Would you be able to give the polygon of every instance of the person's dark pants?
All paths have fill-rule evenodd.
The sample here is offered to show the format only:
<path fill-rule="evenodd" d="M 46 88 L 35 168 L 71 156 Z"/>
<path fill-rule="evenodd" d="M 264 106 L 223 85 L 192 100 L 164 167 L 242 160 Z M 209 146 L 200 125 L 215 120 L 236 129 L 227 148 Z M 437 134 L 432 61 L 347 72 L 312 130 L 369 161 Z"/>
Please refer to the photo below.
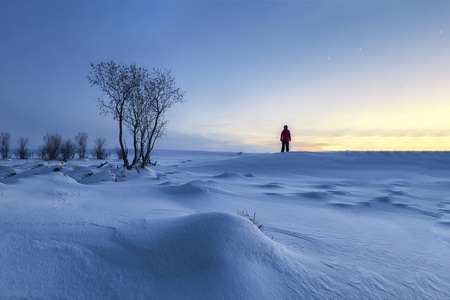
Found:
<path fill-rule="evenodd" d="M 282 145 L 281 152 L 289 152 L 289 142 L 282 142 Z"/>

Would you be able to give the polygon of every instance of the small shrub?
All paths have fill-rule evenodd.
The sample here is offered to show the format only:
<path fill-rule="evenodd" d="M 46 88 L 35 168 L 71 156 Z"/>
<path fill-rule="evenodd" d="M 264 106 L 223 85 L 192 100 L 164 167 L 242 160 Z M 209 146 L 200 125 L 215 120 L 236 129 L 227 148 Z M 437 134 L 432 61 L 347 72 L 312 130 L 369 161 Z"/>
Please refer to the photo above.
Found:
<path fill-rule="evenodd" d="M 65 162 L 66 162 L 70 159 L 73 159 L 75 155 L 76 151 L 76 144 L 74 143 L 69 139 L 62 143 L 60 149 L 60 158 Z"/>
<path fill-rule="evenodd" d="M 44 137 L 44 144 L 39 150 L 39 154 L 41 158 L 41 159 L 49 161 L 54 160 L 59 160 L 61 156 L 61 149 L 63 142 L 62 136 L 57 133 L 53 134 L 51 134 L 47 133 Z"/>
<path fill-rule="evenodd" d="M 9 157 L 9 153 L 11 134 L 8 132 L 1 132 L 0 135 L 0 153 L 2 158 L 4 159 Z"/>
<path fill-rule="evenodd" d="M 255 211 L 252 218 L 247 212 L 242 211 L 238 211 L 238 213 L 239 215 L 248 219 L 260 230 L 263 231 L 263 229 L 264 225 L 259 222 L 256 218 L 256 213 Z"/>
<path fill-rule="evenodd" d="M 117 157 L 119 160 L 123 160 L 123 154 L 121 148 L 117 147 L 116 146 L 116 151 L 115 149 Z M 125 149 L 125 155 L 128 155 L 128 149 Z"/>
<path fill-rule="evenodd" d="M 81 159 L 86 158 L 86 150 L 87 146 L 88 134 L 85 132 L 80 132 L 75 136 L 76 150 L 77 153 L 80 160 Z"/>
<path fill-rule="evenodd" d="M 18 141 L 18 149 L 16 153 L 16 156 L 20 158 L 18 159 L 27 159 L 29 158 L 31 154 L 29 152 L 28 147 L 29 143 L 29 139 L 25 137 L 20 137 Z"/>
<path fill-rule="evenodd" d="M 103 138 L 97 137 L 95 141 L 95 148 L 93 154 L 93 156 L 94 158 L 102 160 L 107 158 L 107 154 L 105 148 L 104 148 L 106 144 L 106 138 Z"/>

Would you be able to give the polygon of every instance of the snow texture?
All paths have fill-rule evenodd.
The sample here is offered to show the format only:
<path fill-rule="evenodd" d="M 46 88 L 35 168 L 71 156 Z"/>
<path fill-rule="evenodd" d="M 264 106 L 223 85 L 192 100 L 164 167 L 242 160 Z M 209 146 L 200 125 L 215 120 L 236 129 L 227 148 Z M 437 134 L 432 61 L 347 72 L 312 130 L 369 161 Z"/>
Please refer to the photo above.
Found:
<path fill-rule="evenodd" d="M 184 151 L 156 151 L 154 157 L 159 163 L 146 169 L 123 170 L 119 161 L 76 160 L 68 163 L 12 160 L 0 160 L 0 299 L 338 299 L 450 299 L 450 152 L 367 152 L 246 154 Z M 261 232 L 250 219 L 237 212 L 246 212 L 264 226 Z"/>

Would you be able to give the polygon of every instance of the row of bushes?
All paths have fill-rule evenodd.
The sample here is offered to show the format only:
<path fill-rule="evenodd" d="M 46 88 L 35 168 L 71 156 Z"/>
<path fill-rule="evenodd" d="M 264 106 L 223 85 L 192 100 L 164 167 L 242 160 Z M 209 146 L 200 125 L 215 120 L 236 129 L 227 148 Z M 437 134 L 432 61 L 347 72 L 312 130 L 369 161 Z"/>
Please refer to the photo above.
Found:
<path fill-rule="evenodd" d="M 74 140 L 68 139 L 64 140 L 60 134 L 56 133 L 52 134 L 48 133 L 43 137 L 44 143 L 39 149 L 37 154 L 39 158 L 49 161 L 50 160 L 54 160 L 67 161 L 75 158 L 76 154 L 80 159 L 87 158 L 87 146 L 88 134 L 85 132 L 80 132 L 75 136 Z M 15 153 L 16 157 L 20 159 L 29 159 L 32 155 L 29 149 L 29 139 L 21 136 L 18 140 L 18 147 Z M 11 136 L 9 132 L 0 132 L 0 154 L 3 159 L 10 157 Z M 105 149 L 106 142 L 106 138 L 97 137 L 95 140 L 95 146 L 92 155 L 94 158 L 101 159 L 105 159 L 109 156 Z"/>

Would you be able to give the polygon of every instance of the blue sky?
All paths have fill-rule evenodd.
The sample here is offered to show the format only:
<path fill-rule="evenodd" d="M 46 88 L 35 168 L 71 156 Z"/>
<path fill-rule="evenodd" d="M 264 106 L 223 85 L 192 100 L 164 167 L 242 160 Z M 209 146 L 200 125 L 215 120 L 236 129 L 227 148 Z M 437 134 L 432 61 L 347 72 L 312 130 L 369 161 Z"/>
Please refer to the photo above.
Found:
<path fill-rule="evenodd" d="M 95 137 L 106 137 L 109 147 L 117 146 L 117 124 L 108 116 L 101 116 L 95 102 L 101 92 L 89 85 L 87 78 L 91 64 L 107 59 L 126 64 L 135 63 L 148 68 L 159 67 L 171 69 L 179 85 L 186 93 L 186 102 L 173 108 L 167 115 L 169 121 L 165 137 L 156 147 L 161 148 L 242 151 L 278 151 L 280 130 L 288 123 L 293 136 L 291 150 L 450 150 L 450 19 L 450 1 L 151 1 L 31 1 L 18 0 L 3 3 L 0 13 L 0 131 L 11 132 L 13 145 L 20 136 L 29 137 L 33 147 L 40 147 L 44 134 L 58 132 L 65 138 L 73 138 L 77 132 L 86 131 L 92 144 Z"/>

